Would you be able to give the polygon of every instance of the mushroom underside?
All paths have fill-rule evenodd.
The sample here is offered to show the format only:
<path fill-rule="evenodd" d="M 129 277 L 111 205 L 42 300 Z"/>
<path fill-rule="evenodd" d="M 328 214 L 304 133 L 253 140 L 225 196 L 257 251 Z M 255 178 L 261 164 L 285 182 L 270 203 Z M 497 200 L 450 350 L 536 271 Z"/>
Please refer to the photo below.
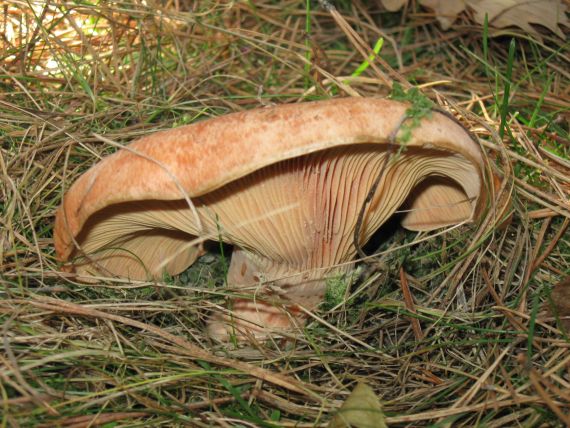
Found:
<path fill-rule="evenodd" d="M 382 176 L 378 189 L 367 206 L 360 230 L 360 245 L 364 244 L 379 226 L 400 208 L 404 211 L 403 226 L 412 230 L 429 230 L 471 219 L 480 189 L 480 178 L 477 169 L 461 155 L 440 150 L 410 147 L 397 154 L 390 154 L 388 145 L 362 144 L 358 146 L 341 146 L 282 161 L 264 168 L 204 195 L 192 198 L 200 220 L 200 225 L 184 199 L 169 201 L 147 200 L 110 205 L 91 216 L 75 239 L 80 248 L 71 257 L 74 269 L 81 275 L 121 276 L 135 280 L 161 279 L 165 274 L 175 275 L 186 269 L 201 253 L 199 242 L 206 240 L 221 240 L 243 249 L 260 275 L 252 279 L 271 281 L 287 291 L 289 299 L 305 301 L 309 295 L 317 304 L 324 290 L 322 278 L 329 274 L 336 274 L 343 269 L 334 267 L 349 262 L 356 256 L 353 239 L 359 213 L 376 177 Z"/>

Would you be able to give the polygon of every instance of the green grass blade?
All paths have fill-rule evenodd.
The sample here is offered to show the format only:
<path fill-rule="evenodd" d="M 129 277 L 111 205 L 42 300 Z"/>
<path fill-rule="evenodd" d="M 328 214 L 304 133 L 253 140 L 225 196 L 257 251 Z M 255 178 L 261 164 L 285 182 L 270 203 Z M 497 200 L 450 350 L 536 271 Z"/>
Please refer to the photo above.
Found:
<path fill-rule="evenodd" d="M 361 75 L 370 65 L 370 64 L 379 54 L 383 46 L 384 40 L 382 37 L 378 39 L 373 48 L 374 53 L 370 55 L 367 59 L 362 62 L 356 70 L 352 73 L 351 77 L 357 77 Z"/>

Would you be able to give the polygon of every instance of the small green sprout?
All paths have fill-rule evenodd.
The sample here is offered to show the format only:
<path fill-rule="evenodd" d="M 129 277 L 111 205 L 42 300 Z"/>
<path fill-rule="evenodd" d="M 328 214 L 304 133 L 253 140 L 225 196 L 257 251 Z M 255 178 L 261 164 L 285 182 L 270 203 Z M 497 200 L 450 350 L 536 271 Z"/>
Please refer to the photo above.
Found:
<path fill-rule="evenodd" d="M 350 75 L 353 77 L 358 77 L 369 67 L 371 62 L 375 60 L 376 57 L 380 52 L 383 46 L 384 40 L 383 38 L 379 38 L 375 44 L 373 48 L 373 53 L 369 55 L 369 57 L 361 63 L 359 67 Z"/>
<path fill-rule="evenodd" d="M 339 304 L 344 300 L 349 283 L 345 275 L 332 276 L 334 277 L 327 278 L 326 283 L 325 301 L 325 305 L 327 308 L 331 308 Z"/>

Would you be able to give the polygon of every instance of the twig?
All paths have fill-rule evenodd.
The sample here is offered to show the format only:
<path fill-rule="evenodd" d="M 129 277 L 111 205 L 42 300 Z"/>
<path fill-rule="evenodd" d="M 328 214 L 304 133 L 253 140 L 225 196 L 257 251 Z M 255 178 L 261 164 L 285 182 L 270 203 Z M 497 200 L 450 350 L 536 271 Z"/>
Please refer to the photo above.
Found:
<path fill-rule="evenodd" d="M 406 275 L 403 266 L 400 269 L 400 282 L 403 293 L 404 300 L 406 308 L 413 314 L 417 314 L 417 313 Z M 408 317 L 412 325 L 415 337 L 417 341 L 421 341 L 423 338 L 423 334 L 419 320 L 415 317 Z"/>

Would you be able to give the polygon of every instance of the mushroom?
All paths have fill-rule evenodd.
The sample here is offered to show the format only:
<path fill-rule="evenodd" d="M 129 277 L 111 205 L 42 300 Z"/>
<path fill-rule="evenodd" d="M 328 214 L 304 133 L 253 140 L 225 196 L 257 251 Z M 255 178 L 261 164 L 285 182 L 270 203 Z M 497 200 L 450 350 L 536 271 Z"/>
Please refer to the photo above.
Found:
<path fill-rule="evenodd" d="M 65 195 L 56 216 L 55 243 L 57 256 L 66 269 L 84 277 L 91 275 L 117 276 L 134 280 L 155 280 L 184 271 L 201 253 L 201 239 L 221 240 L 234 246 L 227 282 L 236 292 L 227 312 L 211 317 L 208 330 L 214 338 L 225 339 L 230 334 L 259 336 L 303 325 L 306 311 L 315 309 L 325 294 L 326 278 L 348 272 L 357 253 L 354 235 L 362 247 L 378 228 L 399 209 L 405 212 L 402 223 L 408 230 L 425 231 L 476 219 L 486 208 L 486 177 L 481 149 L 465 129 L 449 117 L 436 111 L 424 118 L 405 144 L 397 138 L 409 105 L 385 99 L 347 98 L 280 106 L 240 112 L 157 133 L 138 140 L 106 158 L 82 175 Z"/>

